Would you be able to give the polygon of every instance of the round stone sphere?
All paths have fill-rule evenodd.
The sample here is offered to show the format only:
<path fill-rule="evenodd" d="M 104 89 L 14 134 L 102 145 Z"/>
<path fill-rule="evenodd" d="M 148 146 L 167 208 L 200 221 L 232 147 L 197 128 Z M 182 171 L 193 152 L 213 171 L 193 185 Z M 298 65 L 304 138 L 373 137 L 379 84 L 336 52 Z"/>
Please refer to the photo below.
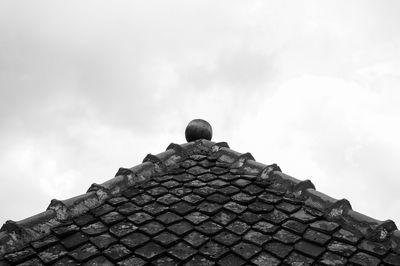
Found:
<path fill-rule="evenodd" d="M 212 136 L 212 129 L 210 124 L 206 121 L 202 119 L 195 119 L 190 122 L 186 128 L 185 132 L 185 136 L 187 141 L 190 142 L 200 139 L 202 139 L 211 140 Z"/>

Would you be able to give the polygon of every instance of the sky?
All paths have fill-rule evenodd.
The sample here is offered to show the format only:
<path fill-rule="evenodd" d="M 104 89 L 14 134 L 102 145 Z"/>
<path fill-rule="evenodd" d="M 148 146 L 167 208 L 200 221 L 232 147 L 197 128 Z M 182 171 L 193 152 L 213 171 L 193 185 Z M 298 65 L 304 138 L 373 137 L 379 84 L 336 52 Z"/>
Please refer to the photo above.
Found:
<path fill-rule="evenodd" d="M 400 89 L 400 22 L 398 1 L 176 1 L 14 1 L 2 0 L 0 7 L 0 225 L 7 220 L 17 221 L 44 211 L 54 197 L 61 200 L 85 193 L 92 183 L 102 183 L 112 178 L 119 167 L 131 167 L 141 163 L 148 153 L 157 154 L 164 151 L 170 143 L 185 143 L 184 130 L 189 121 L 196 118 L 206 119 L 213 127 L 213 141 L 226 141 L 232 149 L 242 153 L 250 152 L 256 160 L 265 164 L 277 163 L 284 172 L 301 180 L 310 179 L 319 191 L 338 199 L 345 198 L 351 202 L 353 209 L 379 220 L 393 219 L 400 227 L 400 165 L 396 158 L 400 158 Z"/>

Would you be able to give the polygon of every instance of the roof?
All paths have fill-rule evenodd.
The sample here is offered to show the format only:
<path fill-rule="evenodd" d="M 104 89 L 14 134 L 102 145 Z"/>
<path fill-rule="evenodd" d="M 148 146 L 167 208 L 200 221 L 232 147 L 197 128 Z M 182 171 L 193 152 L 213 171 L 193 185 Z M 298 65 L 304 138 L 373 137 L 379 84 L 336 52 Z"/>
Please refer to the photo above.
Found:
<path fill-rule="evenodd" d="M 309 265 L 319 263 L 318 265 L 400 265 L 400 233 L 392 220 L 379 221 L 353 210 L 346 199 L 337 200 L 317 191 L 310 180 L 301 181 L 283 173 L 276 164 L 268 165 L 257 162 L 250 153 L 241 154 L 233 150 L 224 142 L 217 143 L 204 139 L 197 139 L 181 145 L 171 143 L 165 152 L 155 155 L 147 154 L 142 163 L 132 168 L 120 168 L 115 177 L 102 184 L 93 184 L 85 194 L 66 200 L 52 200 L 46 211 L 18 222 L 8 221 L 0 229 L 0 265 L 50 265 L 82 264 L 89 265 L 216 265 Z"/>

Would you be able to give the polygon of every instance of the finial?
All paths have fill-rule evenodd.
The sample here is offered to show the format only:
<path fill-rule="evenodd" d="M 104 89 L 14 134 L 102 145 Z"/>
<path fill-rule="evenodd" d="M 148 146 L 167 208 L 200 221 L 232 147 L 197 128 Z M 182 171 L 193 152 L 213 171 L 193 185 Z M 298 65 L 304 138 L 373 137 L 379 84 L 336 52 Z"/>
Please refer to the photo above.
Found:
<path fill-rule="evenodd" d="M 210 124 L 206 121 L 202 119 L 195 119 L 190 122 L 186 128 L 185 132 L 185 136 L 187 141 L 190 142 L 200 139 L 202 139 L 211 140 L 212 136 L 212 129 Z"/>

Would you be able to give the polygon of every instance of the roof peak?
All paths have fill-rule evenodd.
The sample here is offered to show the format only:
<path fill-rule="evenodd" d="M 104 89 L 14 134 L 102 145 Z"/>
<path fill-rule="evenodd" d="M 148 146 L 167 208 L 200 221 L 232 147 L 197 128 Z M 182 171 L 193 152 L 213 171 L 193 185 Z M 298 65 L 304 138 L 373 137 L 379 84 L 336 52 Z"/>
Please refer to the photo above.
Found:
<path fill-rule="evenodd" d="M 189 142 L 195 141 L 201 139 L 211 140 L 212 138 L 212 128 L 210 124 L 206 121 L 202 119 L 195 119 L 191 121 L 190 121 L 186 128 L 185 133 L 186 140 Z"/>

